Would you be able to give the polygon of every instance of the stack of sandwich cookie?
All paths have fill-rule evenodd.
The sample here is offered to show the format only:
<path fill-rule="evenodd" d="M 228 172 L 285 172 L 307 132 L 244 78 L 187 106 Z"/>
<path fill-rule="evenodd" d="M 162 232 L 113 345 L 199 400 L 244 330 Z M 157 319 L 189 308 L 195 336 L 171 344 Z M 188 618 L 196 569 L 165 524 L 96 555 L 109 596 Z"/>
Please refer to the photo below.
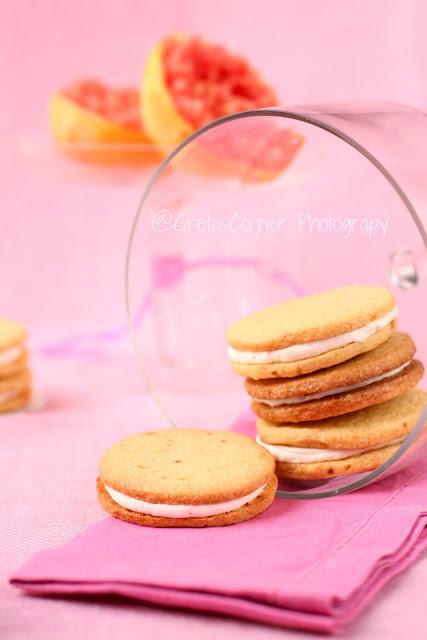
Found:
<path fill-rule="evenodd" d="M 97 482 L 98 498 L 105 511 L 120 519 L 137 524 L 156 527 L 202 527 L 234 524 L 254 517 L 264 511 L 273 501 L 277 486 L 274 457 L 263 447 L 245 436 L 235 433 L 210 431 L 195 429 L 166 429 L 158 431 L 139 433 L 119 442 L 106 451 L 101 460 Z"/>
<path fill-rule="evenodd" d="M 385 288 L 370 286 L 352 286 L 292 300 L 263 310 L 235 323 L 228 331 L 229 353 L 233 370 L 247 377 L 245 387 L 252 400 L 252 409 L 257 416 L 258 442 L 269 449 L 276 459 L 278 476 L 305 479 L 328 477 L 374 469 L 386 460 L 408 433 L 400 434 L 398 441 L 389 433 L 371 445 L 360 438 L 349 438 L 354 421 L 369 428 L 378 421 L 397 416 L 404 424 L 413 427 L 422 411 L 425 400 L 424 392 L 414 389 L 423 376 L 423 366 L 414 356 L 416 348 L 409 335 L 395 332 L 397 309 L 393 296 Z M 324 429 L 327 435 L 329 427 L 334 427 L 336 447 L 328 440 L 317 446 L 316 431 Z M 382 407 L 380 414 L 376 408 Z"/>
<path fill-rule="evenodd" d="M 27 336 L 25 328 L 18 323 L 11 320 L 0 318 L 0 413 L 8 412 L 17 410 L 27 405 L 31 395 L 31 376 L 28 367 L 28 358 L 25 343 Z"/>

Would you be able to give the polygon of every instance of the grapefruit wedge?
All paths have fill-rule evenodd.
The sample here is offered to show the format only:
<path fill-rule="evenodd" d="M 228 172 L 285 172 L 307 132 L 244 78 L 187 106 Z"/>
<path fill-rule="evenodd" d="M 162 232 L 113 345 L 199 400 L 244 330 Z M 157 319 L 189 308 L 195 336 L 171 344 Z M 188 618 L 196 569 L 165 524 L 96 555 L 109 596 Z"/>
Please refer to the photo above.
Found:
<path fill-rule="evenodd" d="M 200 38 L 180 34 L 170 36 L 156 44 L 149 56 L 143 76 L 141 96 L 141 111 L 147 133 L 165 152 L 169 152 L 178 144 L 200 127 L 218 118 L 240 112 L 278 105 L 277 94 L 250 65 L 244 58 L 227 51 L 224 47 L 206 42 Z M 180 167 L 193 172 L 207 174 L 236 175 L 247 181 L 264 181 L 274 179 L 292 162 L 303 141 L 302 136 L 290 129 L 277 124 L 277 118 L 247 118 L 253 122 L 242 125 L 241 120 L 223 125 L 223 132 L 217 128 L 198 138 L 193 145 L 176 159 Z M 239 135 L 243 129 L 246 135 Z"/>
<path fill-rule="evenodd" d="M 96 80 L 81 80 L 71 86 L 57 92 L 53 97 L 50 104 L 50 115 L 51 129 L 55 140 L 64 152 L 79 160 L 104 164 L 150 164 L 161 160 L 161 155 L 143 128 L 139 105 L 139 92 L 134 88 L 122 89 L 111 88 Z"/>

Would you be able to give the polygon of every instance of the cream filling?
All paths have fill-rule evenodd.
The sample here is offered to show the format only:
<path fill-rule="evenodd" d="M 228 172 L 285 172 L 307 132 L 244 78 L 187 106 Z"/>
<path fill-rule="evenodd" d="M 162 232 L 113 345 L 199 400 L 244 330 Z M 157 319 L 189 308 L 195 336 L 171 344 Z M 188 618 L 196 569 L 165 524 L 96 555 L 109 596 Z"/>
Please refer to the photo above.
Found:
<path fill-rule="evenodd" d="M 258 402 L 266 404 L 271 407 L 275 407 L 285 405 L 289 405 L 299 403 L 303 403 L 311 400 L 315 400 L 365 387 L 371 384 L 396 375 L 408 366 L 411 361 L 408 361 L 400 366 L 387 372 L 364 381 L 350 385 L 329 390 L 328 391 L 311 394 L 301 397 L 274 399 L 268 399 L 252 398 Z"/>
<path fill-rule="evenodd" d="M 9 364 L 13 362 L 19 358 L 23 351 L 22 346 L 17 346 L 0 352 L 0 366 Z"/>
<path fill-rule="evenodd" d="M 360 328 L 328 338 L 300 344 L 292 345 L 281 349 L 270 351 L 262 351 L 254 352 L 237 350 L 229 345 L 228 352 L 229 357 L 232 362 L 243 364 L 258 364 L 285 363 L 298 361 L 317 356 L 334 349 L 342 347 L 355 342 L 362 342 L 378 331 L 385 327 L 397 317 L 398 310 L 395 306 L 390 312 Z"/>
<path fill-rule="evenodd" d="M 0 394 L 0 403 L 5 403 L 10 401 L 14 399 L 18 396 L 18 392 L 14 390 L 10 390 L 12 391 L 8 391 L 1 393 Z"/>
<path fill-rule="evenodd" d="M 264 485 L 245 496 L 221 503 L 191 505 L 189 504 L 158 504 L 147 502 L 141 499 L 128 496 L 106 485 L 104 485 L 111 498 L 119 505 L 134 512 L 160 517 L 178 518 L 203 517 L 218 515 L 235 510 L 256 499 L 263 491 L 267 485 Z"/>
<path fill-rule="evenodd" d="M 329 449 L 307 448 L 283 445 L 274 445 L 266 443 L 257 435 L 256 440 L 259 444 L 265 447 L 274 457 L 278 462 L 301 463 L 309 463 L 338 460 L 343 459 L 366 452 L 376 450 L 392 444 L 396 444 L 402 442 L 404 438 L 397 439 L 368 448 L 350 449 L 343 450 Z"/>

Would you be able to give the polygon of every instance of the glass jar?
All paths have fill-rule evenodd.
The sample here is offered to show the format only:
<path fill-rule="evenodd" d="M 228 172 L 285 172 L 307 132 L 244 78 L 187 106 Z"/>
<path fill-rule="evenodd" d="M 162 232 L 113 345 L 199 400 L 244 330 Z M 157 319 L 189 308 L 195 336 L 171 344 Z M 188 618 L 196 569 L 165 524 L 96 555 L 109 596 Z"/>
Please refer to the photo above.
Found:
<path fill-rule="evenodd" d="M 241 379 L 230 371 L 224 334 L 230 323 L 260 308 L 302 295 L 351 284 L 379 284 L 392 290 L 399 308 L 399 328 L 411 334 L 417 346 L 417 358 L 427 360 L 426 308 L 427 300 L 426 258 L 427 186 L 424 175 L 427 164 L 427 118 L 423 112 L 401 105 L 379 103 L 266 109 L 236 114 L 210 123 L 182 142 L 159 167 L 146 187 L 131 230 L 126 267 L 126 300 L 132 337 L 143 374 L 172 425 L 195 425 L 191 409 L 179 409 L 169 399 L 169 391 L 184 391 L 202 397 L 205 410 L 198 427 L 228 428 L 249 405 Z M 427 416 L 425 409 L 416 426 L 392 457 L 374 471 L 312 483 L 292 484 L 281 488 L 281 495 L 295 499 L 317 498 L 353 490 L 391 471 L 406 468 L 425 452 L 423 429 Z"/>

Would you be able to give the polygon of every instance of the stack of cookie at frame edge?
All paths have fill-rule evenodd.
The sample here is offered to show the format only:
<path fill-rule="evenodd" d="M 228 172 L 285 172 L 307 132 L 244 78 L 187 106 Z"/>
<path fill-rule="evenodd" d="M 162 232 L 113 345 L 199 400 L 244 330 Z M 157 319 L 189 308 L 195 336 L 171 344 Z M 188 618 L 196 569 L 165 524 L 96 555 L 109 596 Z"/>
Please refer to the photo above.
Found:
<path fill-rule="evenodd" d="M 28 405 L 31 395 L 31 375 L 28 366 L 28 357 L 25 345 L 27 334 L 25 328 L 21 325 L 11 320 L 0 318 L 0 414 L 18 410 Z"/>
<path fill-rule="evenodd" d="M 410 335 L 396 331 L 397 306 L 393 296 L 387 289 L 375 286 L 348 286 L 305 297 L 298 298 L 264 309 L 234 323 L 227 332 L 231 365 L 235 372 L 246 377 L 245 387 L 252 400 L 251 407 L 257 418 L 257 441 L 269 450 L 276 459 L 276 472 L 280 479 L 317 480 L 373 470 L 382 464 L 393 454 L 415 425 L 427 401 L 427 393 L 416 387 L 425 372 L 422 363 L 414 358 L 416 348 Z"/>

